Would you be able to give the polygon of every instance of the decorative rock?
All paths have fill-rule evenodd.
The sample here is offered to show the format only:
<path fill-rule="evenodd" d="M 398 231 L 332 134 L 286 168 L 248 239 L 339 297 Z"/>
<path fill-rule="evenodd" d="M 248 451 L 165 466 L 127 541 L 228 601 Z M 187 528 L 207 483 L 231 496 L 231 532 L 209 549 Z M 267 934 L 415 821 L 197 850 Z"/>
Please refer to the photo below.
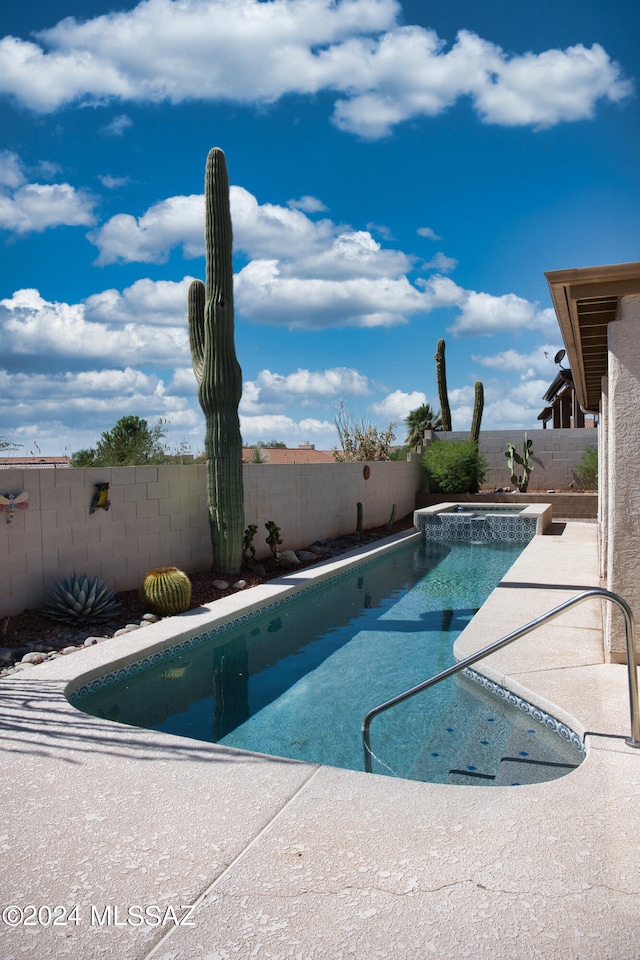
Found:
<path fill-rule="evenodd" d="M 38 664 L 44 661 L 45 657 L 43 653 L 39 652 L 32 652 L 27 654 L 22 658 L 21 662 L 24 663 Z"/>
<path fill-rule="evenodd" d="M 84 642 L 82 646 L 87 647 L 95 644 L 98 642 L 98 638 L 92 637 L 87 637 Z"/>
<path fill-rule="evenodd" d="M 297 553 L 298 558 L 302 562 L 307 562 L 316 561 L 319 555 L 325 551 L 320 551 L 317 553 L 311 550 L 302 550 Z"/>
<path fill-rule="evenodd" d="M 299 558 L 293 550 L 285 550 L 280 553 L 280 557 L 282 562 L 289 566 L 299 566 L 300 562 Z"/>
<path fill-rule="evenodd" d="M 264 566 L 260 564 L 256 564 L 252 569 L 253 574 L 257 577 L 262 578 L 266 577 L 266 570 Z"/>
<path fill-rule="evenodd" d="M 241 590 L 245 588 L 247 584 L 246 580 L 242 579 L 240 579 L 232 584 L 232 588 L 237 590 Z"/>
<path fill-rule="evenodd" d="M 139 624 L 128 624 L 123 627 L 115 631 L 113 637 L 124 635 L 139 629 Z"/>
<path fill-rule="evenodd" d="M 23 670 L 29 669 L 35 667 L 34 663 L 28 661 L 24 662 L 20 661 L 22 662 L 15 664 L 12 672 L 17 672 Z"/>
<path fill-rule="evenodd" d="M 161 618 L 157 615 L 153 613 L 145 613 L 141 619 L 147 623 L 153 623 L 159 621 Z"/>
<path fill-rule="evenodd" d="M 321 546 L 318 544 L 312 544 L 309 548 L 310 552 L 316 555 L 321 555 L 327 552 L 326 547 Z"/>
<path fill-rule="evenodd" d="M 215 589 L 220 591 L 228 589 L 229 585 L 226 581 L 222 580 L 215 580 L 212 585 Z"/>
<path fill-rule="evenodd" d="M 60 654 L 65 655 L 71 654 L 76 652 L 78 648 L 74 646 L 68 646 L 60 650 Z"/>

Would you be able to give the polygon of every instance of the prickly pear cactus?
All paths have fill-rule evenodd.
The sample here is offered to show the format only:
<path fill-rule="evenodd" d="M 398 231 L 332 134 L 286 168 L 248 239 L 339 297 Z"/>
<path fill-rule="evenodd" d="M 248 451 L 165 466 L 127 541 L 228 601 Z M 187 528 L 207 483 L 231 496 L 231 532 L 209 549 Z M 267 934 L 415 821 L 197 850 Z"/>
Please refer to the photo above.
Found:
<path fill-rule="evenodd" d="M 234 332 L 232 234 L 227 167 L 223 151 L 216 147 L 208 154 L 205 177 L 205 217 L 206 285 L 198 280 L 192 281 L 188 294 L 189 336 L 193 367 L 198 385 L 198 398 L 206 419 L 205 450 L 207 465 L 207 490 L 213 552 L 213 569 L 223 572 L 236 573 L 240 571 L 242 560 L 244 518 L 242 473 L 242 446 L 238 410 L 242 389 L 242 374 L 235 354 Z"/>
<path fill-rule="evenodd" d="M 452 431 L 450 406 L 449 405 L 446 376 L 445 351 L 445 343 L 444 339 L 440 339 L 437 344 L 437 349 L 434 358 L 436 362 L 436 372 L 440 404 L 441 428 L 444 431 L 448 432 Z"/>
<path fill-rule="evenodd" d="M 505 455 L 507 457 L 509 470 L 511 475 L 511 481 L 521 493 L 527 492 L 530 475 L 534 468 L 530 458 L 532 451 L 532 440 L 528 439 L 527 435 L 525 432 L 521 455 L 516 452 L 515 447 L 512 443 L 508 443 Z M 521 466 L 523 471 L 522 476 L 519 476 L 515 473 L 516 465 Z"/>

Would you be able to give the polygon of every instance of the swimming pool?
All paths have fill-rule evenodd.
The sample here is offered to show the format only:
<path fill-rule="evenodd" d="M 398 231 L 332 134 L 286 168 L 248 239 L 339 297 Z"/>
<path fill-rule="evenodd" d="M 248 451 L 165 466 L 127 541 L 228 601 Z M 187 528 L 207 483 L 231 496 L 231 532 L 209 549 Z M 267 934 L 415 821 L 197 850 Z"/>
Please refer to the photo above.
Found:
<path fill-rule="evenodd" d="M 80 709 L 103 718 L 271 755 L 362 770 L 361 719 L 370 708 L 451 664 L 453 642 L 523 549 L 521 544 L 418 543 L 414 540 L 380 559 L 366 563 L 340 576 L 194 641 L 172 657 L 157 654 L 155 662 L 140 670 L 135 665 L 76 694 L 71 701 Z M 503 705 L 464 677 L 448 681 L 377 718 L 373 732 L 374 772 L 436 782 L 530 782 L 533 765 L 523 773 L 523 764 L 537 761 L 536 780 L 566 772 L 581 760 L 577 752 L 516 709 L 506 713 Z M 513 765 L 499 775 L 492 769 L 511 753 L 522 760 L 515 775 Z"/>

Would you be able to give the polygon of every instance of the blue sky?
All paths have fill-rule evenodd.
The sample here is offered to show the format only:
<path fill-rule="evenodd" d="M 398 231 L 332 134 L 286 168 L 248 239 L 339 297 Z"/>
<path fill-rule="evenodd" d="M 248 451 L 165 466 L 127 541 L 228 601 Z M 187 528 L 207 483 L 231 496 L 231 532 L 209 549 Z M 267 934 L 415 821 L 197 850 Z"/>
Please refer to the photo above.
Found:
<path fill-rule="evenodd" d="M 245 381 L 240 413 L 244 442 L 278 440 L 330 449 L 337 441 L 333 424 L 339 405 L 383 427 L 395 420 L 398 443 L 405 439 L 404 416 L 423 401 L 438 407 L 433 355 L 438 338 L 444 337 L 454 430 L 469 427 L 475 379 L 485 383 L 484 428 L 536 428 L 544 391 L 556 373 L 552 358 L 561 343 L 543 272 L 640 259 L 638 52 L 640 12 L 625 0 L 540 0 L 528 5 L 498 0 L 449 0 L 448 4 L 362 0 L 31 0 L 2 7 L 0 14 L 0 433 L 23 445 L 20 452 L 59 455 L 91 445 L 124 414 L 164 421 L 169 446 L 202 451 L 204 427 L 187 347 L 186 290 L 191 277 L 204 278 L 202 189 L 207 151 L 220 145 L 228 158 L 234 231 L 236 346 Z"/>

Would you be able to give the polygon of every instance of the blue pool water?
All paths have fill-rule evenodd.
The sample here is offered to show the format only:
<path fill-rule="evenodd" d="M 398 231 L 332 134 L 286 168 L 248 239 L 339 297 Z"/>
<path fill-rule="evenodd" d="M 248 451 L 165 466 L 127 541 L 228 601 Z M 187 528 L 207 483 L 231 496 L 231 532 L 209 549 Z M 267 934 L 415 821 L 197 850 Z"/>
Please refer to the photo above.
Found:
<path fill-rule="evenodd" d="M 360 724 L 367 710 L 453 663 L 452 643 L 522 551 L 522 544 L 418 543 L 414 541 L 382 557 L 243 621 L 203 639 L 179 653 L 74 698 L 72 702 L 85 712 L 111 720 L 272 755 L 363 770 Z M 555 776 L 580 759 L 554 735 L 545 735 L 544 727 L 514 711 L 509 717 L 495 697 L 487 698 L 471 681 L 457 677 L 417 696 L 373 720 L 371 745 L 375 755 L 374 772 L 434 782 L 497 782 L 489 768 L 506 751 L 530 764 L 542 755 Z M 521 767 L 507 766 L 498 782 L 524 782 Z"/>

